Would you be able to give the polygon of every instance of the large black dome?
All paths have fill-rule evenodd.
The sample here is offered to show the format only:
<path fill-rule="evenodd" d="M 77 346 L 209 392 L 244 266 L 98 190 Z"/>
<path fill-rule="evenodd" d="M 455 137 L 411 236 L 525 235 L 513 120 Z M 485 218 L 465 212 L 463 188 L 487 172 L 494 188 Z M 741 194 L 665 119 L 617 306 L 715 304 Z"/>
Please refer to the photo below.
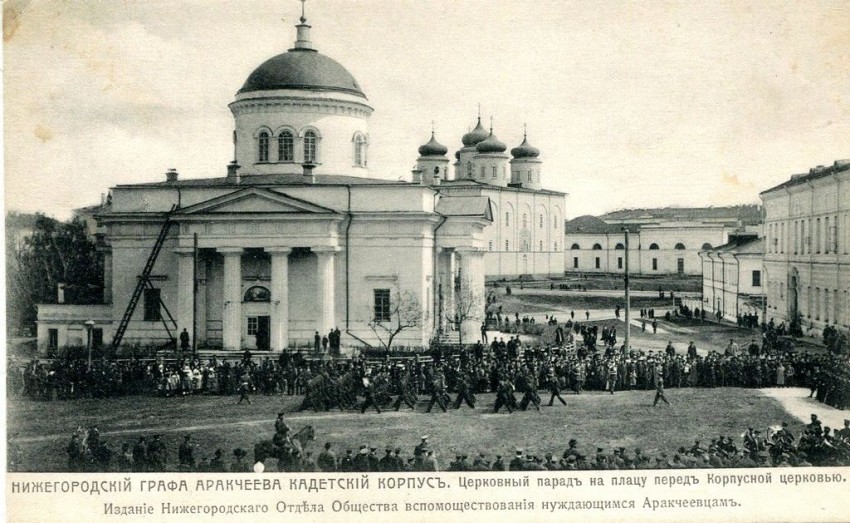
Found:
<path fill-rule="evenodd" d="M 296 48 L 267 60 L 252 72 L 238 93 L 261 91 L 293 89 L 342 92 L 366 98 L 353 76 L 340 64 L 334 60 L 311 49 L 300 49 Z"/>

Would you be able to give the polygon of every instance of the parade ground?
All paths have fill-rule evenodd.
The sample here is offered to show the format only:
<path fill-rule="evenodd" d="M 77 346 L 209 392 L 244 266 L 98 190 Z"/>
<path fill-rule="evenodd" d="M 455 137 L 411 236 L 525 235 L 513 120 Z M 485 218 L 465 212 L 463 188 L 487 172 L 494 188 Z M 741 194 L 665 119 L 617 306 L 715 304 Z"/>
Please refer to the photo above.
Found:
<path fill-rule="evenodd" d="M 184 434 L 192 434 L 198 458 L 211 457 L 218 447 L 231 457 L 233 449 L 241 447 L 250 453 L 255 443 L 272 436 L 275 416 L 281 410 L 296 431 L 309 424 L 315 429 L 316 439 L 306 448 L 316 456 L 326 442 L 331 442 L 338 455 L 344 455 L 346 449 L 358 450 L 361 444 L 377 447 L 382 456 L 385 447 L 399 447 L 408 458 L 421 435 L 429 435 L 441 465 L 445 465 L 458 453 L 511 457 L 517 448 L 540 455 L 563 453 L 570 438 L 578 439 L 580 451 L 592 456 L 598 446 L 608 451 L 623 446 L 633 452 L 636 447 L 653 454 L 664 452 L 673 453 L 679 446 L 691 446 L 695 438 L 707 442 L 719 436 L 729 436 L 738 441 L 749 426 L 766 428 L 787 421 L 795 433 L 803 427 L 803 413 L 790 414 L 770 391 L 730 388 L 704 389 L 672 388 L 666 393 L 672 404 L 652 406 L 655 391 L 623 391 L 612 395 L 595 391 L 578 395 L 564 394 L 567 404 L 548 407 L 548 395 L 542 395 L 545 405 L 539 410 L 492 413 L 494 394 L 479 394 L 475 411 L 465 406 L 458 410 L 424 412 L 428 398 L 421 396 L 415 412 L 407 409 L 396 412 L 295 412 L 301 400 L 298 396 L 253 396 L 251 404 L 236 405 L 236 397 L 220 396 L 152 397 L 125 397 L 109 399 L 43 402 L 15 399 L 9 405 L 9 423 L 12 428 L 12 442 L 23 452 L 23 463 L 38 471 L 66 471 L 65 447 L 74 429 L 96 425 L 114 452 L 120 451 L 122 443 L 134 444 L 139 437 L 161 434 L 169 450 L 169 469 L 176 466 L 176 450 Z M 800 402 L 809 391 L 802 389 L 780 389 Z M 833 410 L 809 400 L 813 412 Z"/>

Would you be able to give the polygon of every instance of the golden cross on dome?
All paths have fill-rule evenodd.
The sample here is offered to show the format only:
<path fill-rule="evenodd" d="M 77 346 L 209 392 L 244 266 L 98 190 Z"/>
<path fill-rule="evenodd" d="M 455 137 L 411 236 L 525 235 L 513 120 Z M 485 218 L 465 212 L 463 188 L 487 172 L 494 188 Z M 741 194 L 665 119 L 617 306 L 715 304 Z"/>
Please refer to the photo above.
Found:
<path fill-rule="evenodd" d="M 300 0 L 302 4 L 302 12 L 300 20 L 302 23 L 306 22 L 305 9 L 306 0 Z"/>

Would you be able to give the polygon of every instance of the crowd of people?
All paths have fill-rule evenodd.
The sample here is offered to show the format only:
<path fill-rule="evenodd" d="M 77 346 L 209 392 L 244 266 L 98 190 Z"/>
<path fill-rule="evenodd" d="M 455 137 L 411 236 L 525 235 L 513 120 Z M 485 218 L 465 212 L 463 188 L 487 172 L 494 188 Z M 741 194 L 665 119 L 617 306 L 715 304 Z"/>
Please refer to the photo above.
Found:
<path fill-rule="evenodd" d="M 751 427 L 738 437 L 721 435 L 704 443 L 698 439 L 669 452 L 648 453 L 636 448 L 630 451 L 623 447 L 608 449 L 591 445 L 589 451 L 575 439 L 570 439 L 565 449 L 538 453 L 523 450 L 459 453 L 446 462 L 425 434 L 409 454 L 399 447 L 386 446 L 382 456 L 377 445 L 360 444 L 358 449 L 348 448 L 337 453 L 332 442 L 326 442 L 318 455 L 307 449 L 309 440 L 293 436 L 281 413 L 275 423 L 274 447 L 287 455 L 278 457 L 270 447 L 259 444 L 254 446 L 253 457 L 240 446 L 227 452 L 218 447 L 210 453 L 195 444 L 190 433 L 178 437 L 177 453 L 174 457 L 164 435 L 139 436 L 134 442 L 123 442 L 119 451 L 105 441 L 96 427 L 76 430 L 67 445 L 68 470 L 72 472 L 161 472 L 165 471 L 204 472 L 262 472 L 274 470 L 289 472 L 505 471 L 554 470 L 607 470 L 836 466 L 850 466 L 850 420 L 844 420 L 844 427 L 836 430 L 825 427 L 815 414 L 798 436 L 793 433 L 786 422 L 760 430 Z"/>

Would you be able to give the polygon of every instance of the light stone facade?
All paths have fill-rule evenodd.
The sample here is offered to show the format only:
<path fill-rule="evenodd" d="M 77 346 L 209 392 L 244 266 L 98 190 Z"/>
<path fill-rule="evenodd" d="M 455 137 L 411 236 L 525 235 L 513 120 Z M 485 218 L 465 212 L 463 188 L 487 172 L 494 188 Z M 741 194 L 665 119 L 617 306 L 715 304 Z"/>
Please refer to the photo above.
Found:
<path fill-rule="evenodd" d="M 765 214 L 764 232 L 766 240 L 764 263 L 768 297 L 768 316 L 788 324 L 798 313 L 804 333 L 818 334 L 829 324 L 845 330 L 850 328 L 850 160 L 839 160 L 829 167 L 819 166 L 804 174 L 796 175 L 786 182 L 761 193 Z"/>
<path fill-rule="evenodd" d="M 729 243 L 698 253 L 702 263 L 703 284 L 702 289 L 702 304 L 696 305 L 710 316 L 715 318 L 718 311 L 723 319 L 736 321 L 738 315 L 757 314 L 760 322 L 765 316 L 766 296 L 763 264 L 764 256 L 763 240 L 754 236 L 732 237 Z"/>

